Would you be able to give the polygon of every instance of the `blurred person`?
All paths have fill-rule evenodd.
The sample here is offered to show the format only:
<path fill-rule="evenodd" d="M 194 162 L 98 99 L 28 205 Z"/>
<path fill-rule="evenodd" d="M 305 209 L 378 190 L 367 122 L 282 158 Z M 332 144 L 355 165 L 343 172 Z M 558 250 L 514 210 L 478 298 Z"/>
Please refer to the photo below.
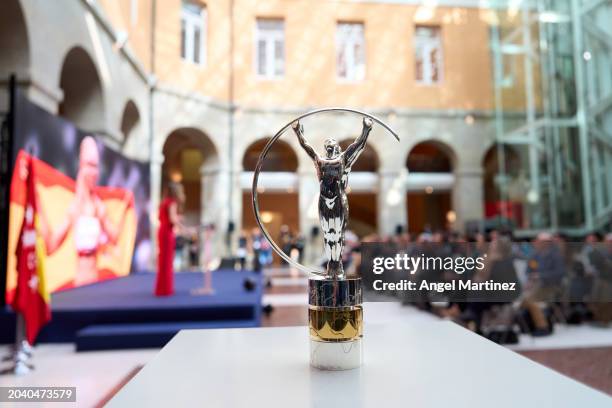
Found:
<path fill-rule="evenodd" d="M 606 280 L 612 280 L 612 278 L 609 278 L 612 273 L 612 233 L 608 233 L 604 239 L 604 243 L 603 247 L 605 252 L 605 264 L 606 268 L 605 270 L 605 274 L 608 279 Z"/>
<path fill-rule="evenodd" d="M 513 283 L 515 287 L 516 291 L 501 294 L 497 293 L 494 294 L 494 299 L 503 302 L 512 302 L 518 298 L 522 290 L 520 282 L 517 275 L 513 260 L 512 243 L 508 237 L 502 236 L 491 243 L 489 253 L 485 262 L 485 267 L 482 271 L 482 276 L 479 271 L 476 275 L 476 280 L 485 281 L 492 278 L 495 282 L 508 283 Z"/>
<path fill-rule="evenodd" d="M 434 245 L 432 242 L 432 234 L 426 231 L 419 234 L 416 241 L 415 245 L 413 246 L 411 256 L 416 257 L 422 256 L 427 257 L 433 257 L 437 256 Z M 431 305 L 429 301 L 429 295 L 419 290 L 419 291 L 412 293 L 405 290 L 403 304 L 414 303 L 416 307 L 426 310 L 431 310 Z M 439 281 L 439 274 L 442 272 L 435 269 L 430 269 L 425 272 L 422 265 L 421 268 L 409 277 L 419 288 L 422 281 L 425 280 L 433 282 L 435 281 Z"/>
<path fill-rule="evenodd" d="M 569 280 L 568 285 L 567 296 L 570 302 L 567 306 L 567 322 L 571 324 L 578 324 L 587 319 L 592 319 L 592 313 L 589 309 L 587 303 L 593 292 L 594 277 L 585 272 L 585 267 L 580 254 L 576 254 L 570 261 L 568 265 L 568 276 Z"/>
<path fill-rule="evenodd" d="M 132 192 L 126 191 L 124 198 L 125 206 L 120 219 L 116 226 L 108 218 L 106 207 L 96 191 L 100 171 L 98 147 L 95 140 L 92 136 L 86 136 L 80 144 L 79 157 L 79 166 L 76 179 L 74 198 L 63 221 L 59 226 L 52 230 L 45 213 L 40 208 L 41 234 L 45 243 L 47 255 L 51 255 L 59 249 L 71 230 L 73 234 L 77 253 L 77 265 L 75 277 L 73 282 L 76 286 L 94 282 L 98 280 L 97 256 L 101 248 L 107 245 L 116 245 L 121 231 L 124 227 L 128 209 L 133 198 Z"/>
<path fill-rule="evenodd" d="M 432 234 L 429 232 L 425 231 L 420 234 L 419 235 L 417 239 L 417 243 L 421 246 L 432 242 Z"/>
<path fill-rule="evenodd" d="M 398 243 L 401 249 L 406 250 L 407 252 L 412 245 L 412 241 L 410 233 L 406 232 L 403 232 L 398 238 Z"/>
<path fill-rule="evenodd" d="M 526 239 L 524 239 L 518 243 L 518 252 L 520 255 L 522 259 L 528 260 L 532 258 L 534 253 L 534 248 L 533 243 Z"/>
<path fill-rule="evenodd" d="M 590 257 L 592 248 L 589 236 L 587 236 L 584 243 L 578 252 L 570 257 L 568 265 L 569 265 L 570 277 L 568 295 L 573 302 L 579 302 L 581 307 L 584 306 L 584 302 L 588 302 L 593 292 L 593 286 L 596 279 L 596 274 L 591 262 Z"/>
<path fill-rule="evenodd" d="M 291 257 L 291 251 L 293 247 L 293 239 L 291 231 L 289 225 L 283 224 L 280 229 L 280 245 L 282 250 L 286 255 Z M 284 264 L 288 263 L 283 259 L 280 261 Z"/>
<path fill-rule="evenodd" d="M 529 263 L 529 268 L 530 278 L 534 280 L 537 284 L 537 288 L 542 298 L 551 299 L 560 285 L 565 273 L 565 267 L 563 257 L 561 252 L 550 233 L 543 232 L 538 235 L 534 247 L 534 253 Z"/>
<path fill-rule="evenodd" d="M 253 260 L 253 269 L 256 273 L 261 271 L 261 265 L 259 257 L 260 252 L 261 248 L 261 233 L 258 228 L 254 228 L 251 233 L 251 245 Z"/>
<path fill-rule="evenodd" d="M 451 250 L 446 241 L 443 233 L 436 231 L 431 236 L 431 242 L 429 248 L 431 252 L 431 256 L 439 258 L 445 258 L 451 256 Z M 437 266 L 428 270 L 428 278 L 430 281 L 441 282 L 445 280 L 445 270 L 443 266 L 438 264 L 434 264 Z"/>
<path fill-rule="evenodd" d="M 561 253 L 558 247 L 553 241 L 553 237 L 550 233 L 542 232 L 537 237 L 534 243 L 534 253 L 528 264 L 529 284 L 530 286 L 526 294 L 523 302 L 523 306 L 529 313 L 532 319 L 535 329 L 531 335 L 545 335 L 551 333 L 551 328 L 545 314 L 538 304 L 538 302 L 544 302 L 549 304 L 559 299 L 561 291 L 561 284 L 565 274 L 565 267 Z"/>
<path fill-rule="evenodd" d="M 584 255 L 583 260 L 586 272 L 594 278 L 593 288 L 591 296 L 592 303 L 588 306 L 593 314 L 593 323 L 600 324 L 606 326 L 612 322 L 612 234 L 607 235 L 604 243 L 599 242 L 599 236 L 595 234 L 590 234 L 585 241 L 585 245 L 583 249 Z"/>
<path fill-rule="evenodd" d="M 559 250 L 563 259 L 564 265 L 570 265 L 573 255 L 570 247 L 567 242 L 567 238 L 562 234 L 556 233 L 553 238 L 553 241 Z"/>
<path fill-rule="evenodd" d="M 285 245 L 285 249 L 289 249 L 289 253 L 286 253 L 294 263 L 300 263 L 299 258 L 300 260 L 301 252 L 298 246 L 298 235 L 294 235 L 289 230 L 289 235 L 288 237 L 289 241 Z M 296 267 L 290 266 L 290 272 L 291 276 L 298 277 L 300 272 Z"/>
<path fill-rule="evenodd" d="M 481 270 L 476 272 L 474 276 L 474 281 L 479 282 L 484 282 L 490 280 L 501 283 L 513 283 L 515 287 L 515 291 L 511 292 L 503 292 L 491 291 L 478 293 L 478 302 L 470 302 L 466 308 L 468 315 L 471 315 L 475 324 L 475 331 L 479 333 L 482 332 L 482 324 L 484 314 L 494 308 L 499 310 L 501 306 L 507 305 L 520 297 L 522 289 L 513 261 L 512 247 L 512 243 L 508 237 L 501 236 L 491 243 L 487 257 L 485 261 L 485 267 Z M 512 322 L 506 322 L 506 326 L 510 326 Z"/>
<path fill-rule="evenodd" d="M 248 254 L 248 248 L 247 250 L 248 242 L 246 232 L 242 231 L 239 236 L 238 241 L 238 245 L 236 253 L 237 257 L 239 261 L 239 266 L 240 270 L 244 270 L 246 266 L 246 262 Z"/>
<path fill-rule="evenodd" d="M 572 265 L 574 270 L 573 284 L 579 283 L 583 283 L 583 292 L 588 292 L 580 294 L 582 299 L 587 300 L 597 294 L 595 290 L 597 281 L 600 279 L 600 272 L 603 268 L 605 262 L 605 258 L 602 251 L 597 248 L 599 237 L 594 234 L 590 234 L 585 237 L 584 242 L 579 252 L 575 255 L 576 262 Z"/>
<path fill-rule="evenodd" d="M 258 228 L 254 228 L 252 232 L 251 241 L 251 246 L 253 250 L 254 264 L 254 270 L 257 272 L 261 272 L 264 267 L 270 265 L 273 261 L 272 247 L 268 241 L 261 232 Z"/>
<path fill-rule="evenodd" d="M 182 185 L 175 182 L 170 182 L 166 189 L 165 196 L 160 205 L 159 210 L 158 251 L 158 267 L 155 288 L 155 296 L 168 296 L 174 294 L 174 273 L 173 262 L 176 245 L 176 235 L 182 226 L 180 216 L 180 212 L 184 203 L 185 198 Z"/>
<path fill-rule="evenodd" d="M 444 243 L 445 239 L 444 234 L 440 231 L 435 231 L 431 236 L 432 242 L 437 243 L 435 244 L 440 244 Z"/>
<path fill-rule="evenodd" d="M 270 244 L 258 228 L 254 228 L 252 234 L 252 246 L 254 255 L 254 270 L 259 273 L 264 267 L 272 263 L 273 259 L 272 252 L 272 248 Z"/>
<path fill-rule="evenodd" d="M 484 233 L 479 232 L 475 235 L 474 254 L 475 257 L 482 256 L 488 252 L 488 245 L 486 241 L 486 237 Z"/>
<path fill-rule="evenodd" d="M 175 235 L 174 251 L 173 266 L 173 270 L 182 270 L 187 268 L 188 264 L 186 254 L 189 244 L 187 236 L 183 235 L 184 231 L 181 231 L 181 233 L 177 232 Z"/>
<path fill-rule="evenodd" d="M 301 233 L 300 233 L 295 237 L 294 242 L 294 247 L 298 252 L 298 263 L 302 264 L 304 260 L 304 256 L 305 244 L 306 240 L 303 234 Z"/>
<path fill-rule="evenodd" d="M 263 268 L 264 267 L 265 267 L 272 264 L 273 260 L 273 257 L 272 248 L 269 242 L 266 238 L 262 237 L 261 241 L 260 250 L 260 262 Z"/>
<path fill-rule="evenodd" d="M 580 255 L 579 255 L 584 266 L 586 273 L 591 276 L 598 277 L 605 268 L 605 256 L 603 252 L 603 248 L 600 247 L 600 237 L 596 234 L 590 234 L 586 236 Z"/>
<path fill-rule="evenodd" d="M 197 231 L 192 231 L 189 238 L 189 246 L 188 250 L 189 254 L 189 261 L 190 267 L 197 267 L 199 264 L 199 242 L 198 235 Z"/>

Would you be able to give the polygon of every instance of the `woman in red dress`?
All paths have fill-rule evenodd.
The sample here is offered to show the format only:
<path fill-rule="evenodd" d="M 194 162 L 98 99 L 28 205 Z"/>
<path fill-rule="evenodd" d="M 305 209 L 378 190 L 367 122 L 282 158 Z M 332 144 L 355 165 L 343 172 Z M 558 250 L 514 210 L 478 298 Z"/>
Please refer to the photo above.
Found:
<path fill-rule="evenodd" d="M 165 196 L 161 203 L 159 208 L 158 253 L 158 267 L 155 291 L 155 296 L 168 296 L 174 293 L 173 261 L 175 252 L 175 231 L 180 227 L 179 208 L 182 204 L 184 200 L 184 195 L 182 185 L 172 181 L 168 186 Z"/>

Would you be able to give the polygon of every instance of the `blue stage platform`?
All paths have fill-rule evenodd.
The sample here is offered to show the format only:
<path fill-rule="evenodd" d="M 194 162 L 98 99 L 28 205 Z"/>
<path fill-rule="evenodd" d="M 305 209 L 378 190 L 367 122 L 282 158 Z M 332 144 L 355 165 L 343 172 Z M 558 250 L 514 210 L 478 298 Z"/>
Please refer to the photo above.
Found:
<path fill-rule="evenodd" d="M 196 272 L 184 272 L 175 274 L 175 295 L 168 297 L 154 297 L 153 292 L 155 275 L 151 273 L 142 273 L 55 293 L 52 297 L 52 320 L 41 332 L 38 342 L 74 342 L 78 351 L 109 349 L 155 347 L 164 346 L 180 329 L 244 327 L 256 327 L 260 325 L 261 315 L 262 279 L 259 273 L 226 270 L 213 271 L 213 286 L 216 294 L 204 296 L 192 295 L 190 291 L 203 285 L 203 274 Z M 8 308 L 0 314 L 0 343 L 14 342 L 15 316 Z M 248 277 L 255 283 L 253 290 L 248 291 L 243 284 Z"/>

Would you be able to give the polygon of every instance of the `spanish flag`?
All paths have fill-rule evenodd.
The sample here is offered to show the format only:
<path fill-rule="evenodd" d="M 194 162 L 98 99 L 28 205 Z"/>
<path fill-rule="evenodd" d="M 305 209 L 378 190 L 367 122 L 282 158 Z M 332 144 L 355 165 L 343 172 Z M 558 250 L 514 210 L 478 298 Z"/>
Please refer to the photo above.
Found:
<path fill-rule="evenodd" d="M 38 236 L 36 227 L 37 223 L 37 204 L 32 159 L 28 157 L 28 171 L 26 183 L 27 187 L 24 216 L 16 251 L 17 267 L 17 285 L 12 303 L 13 310 L 23 316 L 25 322 L 26 336 L 29 343 L 33 344 L 41 328 L 51 319 L 50 302 L 50 296 L 46 289 L 44 264 L 45 252 L 43 238 Z"/>

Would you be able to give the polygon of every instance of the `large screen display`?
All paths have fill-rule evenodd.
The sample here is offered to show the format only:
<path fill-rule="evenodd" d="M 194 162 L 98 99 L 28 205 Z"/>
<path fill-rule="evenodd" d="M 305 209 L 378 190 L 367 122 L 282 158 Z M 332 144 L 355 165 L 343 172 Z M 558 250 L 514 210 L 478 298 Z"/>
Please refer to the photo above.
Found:
<path fill-rule="evenodd" d="M 24 213 L 26 183 L 30 167 L 34 178 L 37 200 L 37 232 L 45 244 L 44 268 L 47 288 L 51 292 L 127 275 L 130 271 L 147 269 L 150 257 L 149 204 L 149 167 L 147 163 L 127 159 L 120 153 L 104 145 L 99 137 L 78 129 L 71 123 L 47 112 L 29 101 L 17 90 L 14 117 L 13 148 L 13 171 L 10 189 L 10 214 L 7 271 L 7 302 L 11 301 L 16 283 L 16 249 Z M 31 159 L 32 167 L 27 166 Z"/>

